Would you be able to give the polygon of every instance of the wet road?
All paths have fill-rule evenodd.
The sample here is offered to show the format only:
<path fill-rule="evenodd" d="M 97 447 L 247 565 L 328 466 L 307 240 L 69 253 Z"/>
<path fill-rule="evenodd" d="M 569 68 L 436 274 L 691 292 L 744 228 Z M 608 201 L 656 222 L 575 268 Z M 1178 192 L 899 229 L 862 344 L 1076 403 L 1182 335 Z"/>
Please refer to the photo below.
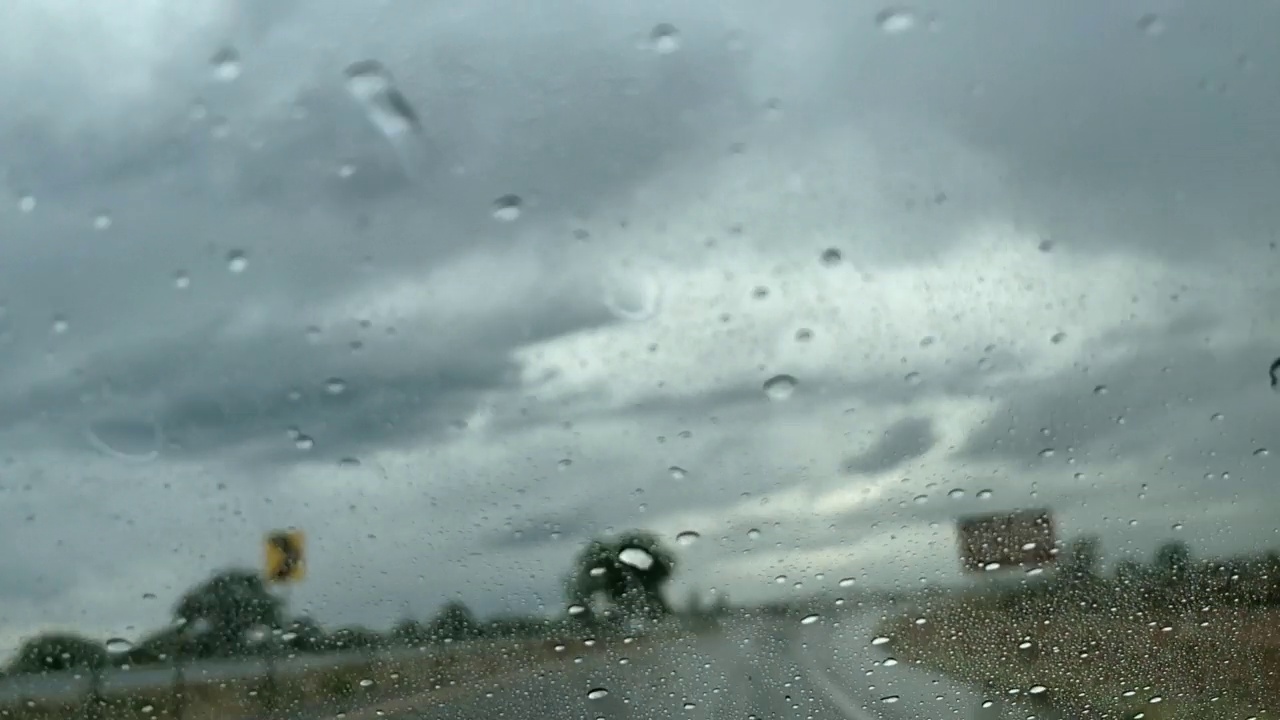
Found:
<path fill-rule="evenodd" d="M 776 718 L 954 718 L 982 720 L 1011 717 L 1026 718 L 1029 713 L 983 702 L 989 699 L 980 692 L 904 663 L 894 663 L 886 646 L 873 646 L 874 615 L 803 625 L 793 620 L 735 621 L 718 633 L 625 647 L 575 663 L 508 675 L 393 716 L 409 718 L 464 720 L 583 718 L 666 720 L 770 720 Z"/>

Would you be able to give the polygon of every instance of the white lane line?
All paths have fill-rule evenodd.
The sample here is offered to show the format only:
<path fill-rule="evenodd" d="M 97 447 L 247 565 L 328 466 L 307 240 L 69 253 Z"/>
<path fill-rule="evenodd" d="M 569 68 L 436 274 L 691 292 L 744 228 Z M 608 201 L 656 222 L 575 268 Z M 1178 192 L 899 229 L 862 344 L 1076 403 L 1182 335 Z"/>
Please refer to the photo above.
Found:
<path fill-rule="evenodd" d="M 833 681 L 829 675 L 818 666 L 812 657 L 807 657 L 805 653 L 797 653 L 793 647 L 791 653 L 792 657 L 807 670 L 806 677 L 816 684 L 826 695 L 830 702 L 844 715 L 847 720 L 882 720 L 867 711 L 865 707 L 847 694 Z"/>

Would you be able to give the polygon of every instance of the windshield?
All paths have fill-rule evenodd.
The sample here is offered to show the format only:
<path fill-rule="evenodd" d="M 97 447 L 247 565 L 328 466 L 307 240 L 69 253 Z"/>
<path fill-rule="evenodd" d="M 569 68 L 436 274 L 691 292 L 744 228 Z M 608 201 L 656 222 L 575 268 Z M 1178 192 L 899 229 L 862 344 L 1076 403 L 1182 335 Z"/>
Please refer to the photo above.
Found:
<path fill-rule="evenodd" d="M 190 0 L 181 3 L 6 0 L 0 33 L 0 449 L 0 716 L 17 720 L 183 718 L 980 718 L 1266 718 L 1280 711 L 1280 545 L 1273 451 L 1280 422 L 1280 332 L 1276 201 L 1280 5 L 1006 1 L 889 5 L 856 1 L 777 2 Z"/>

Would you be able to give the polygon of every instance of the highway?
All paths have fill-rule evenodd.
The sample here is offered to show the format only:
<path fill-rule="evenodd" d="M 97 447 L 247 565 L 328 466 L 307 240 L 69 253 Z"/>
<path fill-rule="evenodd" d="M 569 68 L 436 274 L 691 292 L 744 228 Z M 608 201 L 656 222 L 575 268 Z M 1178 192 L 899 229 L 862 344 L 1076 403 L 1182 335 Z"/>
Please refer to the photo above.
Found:
<path fill-rule="evenodd" d="M 384 716 L 436 720 L 468 720 L 574 718 L 617 720 L 727 720 L 916 718 L 949 718 L 984 720 L 1051 716 L 1001 704 L 1000 696 L 989 696 L 926 671 L 893 661 L 890 645 L 872 645 L 875 615 L 869 614 L 834 622 L 818 621 L 804 626 L 796 620 L 739 620 L 719 633 L 626 647 L 575 662 L 507 674 L 442 693 L 429 693 Z M 362 713 L 354 713 L 349 720 L 362 720 Z"/>

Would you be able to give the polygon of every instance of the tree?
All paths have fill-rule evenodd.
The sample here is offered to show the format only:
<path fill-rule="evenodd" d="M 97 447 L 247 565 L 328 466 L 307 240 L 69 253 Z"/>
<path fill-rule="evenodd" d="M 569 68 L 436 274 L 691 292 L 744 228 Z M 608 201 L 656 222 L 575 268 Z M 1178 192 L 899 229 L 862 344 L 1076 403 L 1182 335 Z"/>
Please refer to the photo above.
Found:
<path fill-rule="evenodd" d="M 1154 570 L 1162 586 L 1167 589 L 1174 589 L 1184 586 L 1189 580 L 1191 557 L 1187 543 L 1180 541 L 1168 541 L 1161 545 L 1157 550 L 1154 563 Z"/>
<path fill-rule="evenodd" d="M 247 570 L 232 569 L 220 572 L 190 590 L 179 600 L 174 612 L 176 619 L 184 625 L 184 632 L 193 638 L 196 654 L 201 657 L 226 657 L 247 654 L 255 644 L 252 634 L 259 630 L 273 631 L 282 626 L 283 602 L 269 591 L 258 574 Z"/>
<path fill-rule="evenodd" d="M 656 616 L 670 613 L 670 608 L 661 591 L 674 572 L 676 564 L 674 556 L 653 533 L 633 530 L 612 539 L 590 541 L 576 558 L 573 579 L 569 584 L 569 603 L 590 607 L 592 599 L 601 595 L 624 614 Z"/>
<path fill-rule="evenodd" d="M 73 633 L 49 633 L 32 638 L 23 644 L 7 670 L 12 674 L 22 674 L 52 672 L 83 669 L 97 669 L 107 666 L 108 654 L 103 644 Z"/>
<path fill-rule="evenodd" d="M 1061 573 L 1065 581 L 1074 585 L 1086 585 L 1094 583 L 1099 579 L 1099 569 L 1101 557 L 1100 540 L 1096 535 L 1086 535 L 1075 539 L 1069 545 L 1066 552 L 1066 557 L 1062 564 Z"/>
<path fill-rule="evenodd" d="M 480 633 L 480 627 L 470 609 L 463 603 L 459 601 L 451 601 L 444 606 L 436 619 L 432 623 L 428 633 L 438 642 L 451 641 L 460 641 L 478 637 Z"/>
<path fill-rule="evenodd" d="M 411 618 L 405 618 L 396 624 L 392 630 L 392 638 L 398 644 L 410 647 L 422 647 L 430 643 L 430 635 L 427 628 L 420 622 Z"/>

